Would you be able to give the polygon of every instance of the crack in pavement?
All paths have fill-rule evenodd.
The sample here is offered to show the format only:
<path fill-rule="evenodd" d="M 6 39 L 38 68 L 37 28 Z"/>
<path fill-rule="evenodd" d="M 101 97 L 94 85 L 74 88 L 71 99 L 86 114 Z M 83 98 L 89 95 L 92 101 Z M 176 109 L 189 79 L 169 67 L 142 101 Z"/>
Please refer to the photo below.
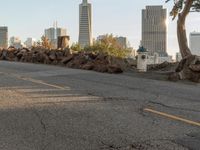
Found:
<path fill-rule="evenodd" d="M 41 146 L 41 150 L 45 150 L 49 144 L 50 143 L 46 144 L 45 145 L 45 140 L 47 129 L 46 124 L 42 118 L 37 111 L 38 110 L 32 109 L 33 114 L 35 114 L 35 115 L 38 119 L 42 129 L 43 129 L 44 133 L 43 131 L 43 134 L 41 142 L 42 143 Z"/>
<path fill-rule="evenodd" d="M 183 148 L 189 150 L 188 148 L 182 145 L 181 145 L 174 140 L 169 139 L 165 138 L 167 139 L 151 139 L 147 140 L 137 141 L 131 144 L 125 145 L 124 146 L 118 145 L 119 146 L 112 144 L 108 144 L 102 141 L 101 142 L 102 145 L 100 149 L 105 150 L 146 150 L 150 149 L 150 148 L 155 150 L 156 149 L 163 145 L 161 144 L 164 142 L 171 142 L 169 143 L 174 144 Z M 164 150 L 168 150 L 167 146 Z"/>
<path fill-rule="evenodd" d="M 46 133 L 47 127 L 46 129 L 46 124 L 44 122 L 42 118 L 36 110 L 33 110 L 34 113 L 37 118 L 38 118 L 42 128 Z"/>

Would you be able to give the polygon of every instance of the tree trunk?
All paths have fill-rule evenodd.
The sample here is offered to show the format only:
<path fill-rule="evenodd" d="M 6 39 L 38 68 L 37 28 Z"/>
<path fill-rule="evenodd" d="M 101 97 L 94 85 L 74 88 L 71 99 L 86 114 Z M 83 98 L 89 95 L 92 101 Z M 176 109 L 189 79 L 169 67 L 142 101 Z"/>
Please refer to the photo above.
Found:
<path fill-rule="evenodd" d="M 187 0 L 184 7 L 183 11 L 179 14 L 177 24 L 177 35 L 180 51 L 181 54 L 183 59 L 182 59 L 177 68 L 175 73 L 172 73 L 169 77 L 170 81 L 171 80 L 188 79 L 195 82 L 200 82 L 200 57 L 198 56 L 192 55 L 190 50 L 188 46 L 187 36 L 186 32 L 185 23 L 186 18 L 189 13 L 193 3 L 193 0 Z"/>
<path fill-rule="evenodd" d="M 70 40 L 69 36 L 60 36 L 58 37 L 57 46 L 58 50 L 59 48 L 64 49 L 69 47 L 69 38 Z"/>
<path fill-rule="evenodd" d="M 185 22 L 185 18 L 181 17 L 181 15 L 178 16 L 177 27 L 177 35 L 179 46 L 180 52 L 182 56 L 182 58 L 184 58 L 192 54 L 191 53 L 191 52 L 188 46 L 187 35 L 186 36 Z"/>

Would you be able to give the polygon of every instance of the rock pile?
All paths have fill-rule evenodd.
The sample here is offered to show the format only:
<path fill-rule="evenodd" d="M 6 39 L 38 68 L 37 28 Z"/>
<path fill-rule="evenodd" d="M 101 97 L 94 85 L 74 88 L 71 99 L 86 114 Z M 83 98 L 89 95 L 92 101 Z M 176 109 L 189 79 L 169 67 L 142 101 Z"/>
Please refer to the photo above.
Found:
<path fill-rule="evenodd" d="M 178 63 L 174 63 L 164 62 L 160 64 L 156 64 L 148 65 L 148 71 L 158 71 L 171 72 L 175 70 L 178 65 Z"/>
<path fill-rule="evenodd" d="M 39 63 L 46 64 L 59 65 L 66 66 L 70 68 L 82 69 L 89 70 L 93 70 L 98 72 L 117 73 L 121 73 L 129 67 L 128 63 L 123 59 L 117 58 L 103 54 L 97 54 L 89 52 L 80 52 L 71 54 L 70 49 L 58 50 L 51 50 L 42 48 L 38 48 L 26 49 L 27 48 L 20 49 L 16 49 L 11 47 L 7 49 L 1 49 L 0 52 L 0 60 L 17 61 L 22 62 Z"/>

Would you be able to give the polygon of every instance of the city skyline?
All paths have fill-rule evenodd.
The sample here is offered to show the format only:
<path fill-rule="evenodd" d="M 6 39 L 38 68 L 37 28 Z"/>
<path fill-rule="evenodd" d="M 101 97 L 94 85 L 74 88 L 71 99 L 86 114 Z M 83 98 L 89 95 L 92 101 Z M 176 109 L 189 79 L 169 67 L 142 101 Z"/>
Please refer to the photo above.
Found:
<path fill-rule="evenodd" d="M 0 26 L 8 26 L 9 30 L 9 37 L 14 36 L 20 36 L 23 41 L 28 37 L 40 38 L 42 34 L 44 29 L 52 25 L 53 21 L 57 20 L 60 26 L 67 28 L 71 37 L 71 42 L 78 42 L 78 36 L 79 14 L 78 9 L 81 0 L 66 1 L 62 0 L 55 2 L 46 0 L 42 1 L 34 0 L 36 1 L 29 0 L 29 4 L 26 0 L 21 0 L 22 3 L 15 3 L 10 0 L 2 2 L 3 7 L 0 16 Z M 104 1 L 106 0 L 88 0 L 93 6 L 93 36 L 94 38 L 100 35 L 108 33 L 113 33 L 114 35 L 123 36 L 127 37 L 131 44 L 134 48 L 138 48 L 141 38 L 141 10 L 145 8 L 147 4 L 148 5 L 164 5 L 164 8 L 168 8 L 168 13 L 171 8 L 171 4 L 165 4 L 164 0 L 142 0 L 139 2 L 135 2 L 128 0 L 120 1 L 116 4 L 114 0 Z M 171 18 L 169 18 L 168 39 L 168 51 L 170 55 L 172 54 L 174 55 L 178 50 L 178 46 L 176 38 L 176 21 L 171 22 Z M 198 13 L 193 13 L 188 19 L 187 25 L 188 29 L 188 37 L 190 32 L 199 30 L 198 23 L 200 21 L 198 17 Z"/>

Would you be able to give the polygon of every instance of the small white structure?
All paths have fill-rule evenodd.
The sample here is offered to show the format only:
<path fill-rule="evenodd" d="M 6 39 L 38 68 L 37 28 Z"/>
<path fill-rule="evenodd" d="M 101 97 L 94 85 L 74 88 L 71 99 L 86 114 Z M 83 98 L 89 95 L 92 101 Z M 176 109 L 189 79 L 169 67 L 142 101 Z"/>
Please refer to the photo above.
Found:
<path fill-rule="evenodd" d="M 180 62 L 182 59 L 181 53 L 179 52 L 177 53 L 176 54 L 176 62 Z"/>
<path fill-rule="evenodd" d="M 172 56 L 168 55 L 160 55 L 160 54 L 155 52 L 153 56 L 149 55 L 148 56 L 147 64 L 149 65 L 154 64 L 160 64 L 164 62 L 173 62 Z"/>
<path fill-rule="evenodd" d="M 159 54 L 155 52 L 154 55 L 154 64 L 159 64 Z"/>
<path fill-rule="evenodd" d="M 137 64 L 137 68 L 139 72 L 147 72 L 147 64 L 148 56 L 148 52 L 145 48 L 141 46 L 141 48 L 140 46 L 137 52 L 138 53 Z"/>

